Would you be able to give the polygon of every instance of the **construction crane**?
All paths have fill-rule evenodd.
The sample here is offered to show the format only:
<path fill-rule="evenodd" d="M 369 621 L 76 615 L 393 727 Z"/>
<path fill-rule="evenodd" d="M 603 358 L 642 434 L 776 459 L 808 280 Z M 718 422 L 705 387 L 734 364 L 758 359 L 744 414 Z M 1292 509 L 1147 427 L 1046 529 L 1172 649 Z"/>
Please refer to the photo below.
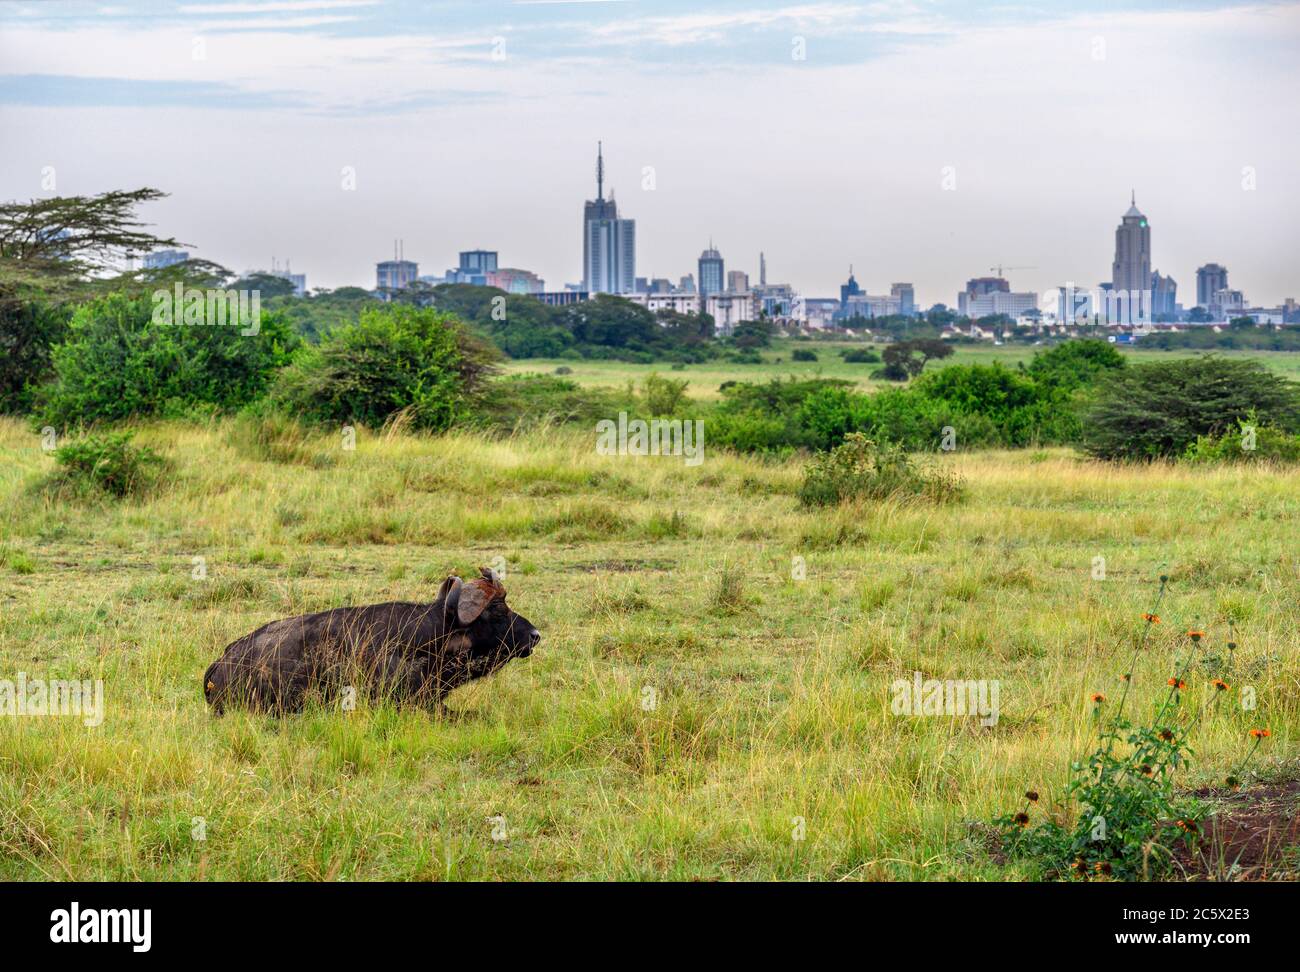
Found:
<path fill-rule="evenodd" d="M 1001 278 L 1005 270 L 1036 269 L 1038 268 L 1034 266 L 1009 266 L 997 265 L 988 269 L 991 271 L 996 272 L 997 276 Z"/>

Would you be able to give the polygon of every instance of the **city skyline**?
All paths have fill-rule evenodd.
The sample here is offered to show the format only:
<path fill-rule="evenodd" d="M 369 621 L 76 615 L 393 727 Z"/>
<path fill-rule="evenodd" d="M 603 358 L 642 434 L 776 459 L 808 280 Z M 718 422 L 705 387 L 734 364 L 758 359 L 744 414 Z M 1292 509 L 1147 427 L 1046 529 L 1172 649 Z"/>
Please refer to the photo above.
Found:
<path fill-rule="evenodd" d="M 758 278 L 762 251 L 773 275 L 811 297 L 834 296 L 852 264 L 864 290 L 876 295 L 907 279 L 921 304 L 953 304 L 964 282 L 1000 264 L 1016 265 L 1015 289 L 1045 292 L 1068 280 L 1089 289 L 1112 277 L 1114 228 L 1132 187 L 1159 229 L 1151 265 L 1180 283 L 1180 302 L 1190 307 L 1197 267 L 1220 262 L 1253 303 L 1273 304 L 1294 295 L 1300 187 L 1293 163 L 1300 135 L 1277 122 L 1300 73 L 1290 54 L 1300 33 L 1297 4 L 1089 4 L 985 12 L 968 4 L 715 3 L 437 4 L 295 0 L 291 2 L 154 3 L 124 11 L 92 4 L 12 4 L 0 9 L 0 126 L 22 134 L 0 160 L 0 198 L 24 199 L 154 185 L 173 195 L 144 212 L 160 233 L 177 236 L 193 254 L 238 270 L 289 257 L 311 286 L 365 285 L 395 236 L 424 268 L 450 267 L 467 247 L 495 248 L 506 265 L 535 271 L 554 291 L 585 276 L 572 210 L 591 195 L 591 150 L 603 140 L 607 183 L 636 229 L 636 276 L 677 279 L 691 272 L 710 237 L 729 268 Z M 1106 147 L 1123 130 L 1125 153 Z M 697 104 L 700 89 L 711 92 L 708 112 Z"/>

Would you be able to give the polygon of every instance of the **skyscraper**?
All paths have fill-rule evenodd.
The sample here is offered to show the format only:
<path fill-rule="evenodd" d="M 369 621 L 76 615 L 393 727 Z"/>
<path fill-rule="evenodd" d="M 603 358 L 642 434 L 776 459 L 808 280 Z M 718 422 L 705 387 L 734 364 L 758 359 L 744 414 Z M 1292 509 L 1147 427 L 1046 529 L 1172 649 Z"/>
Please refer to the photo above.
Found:
<path fill-rule="evenodd" d="M 1152 285 L 1151 317 L 1157 320 L 1173 320 L 1176 314 L 1176 281 L 1170 276 L 1165 276 L 1154 270 L 1151 277 Z"/>
<path fill-rule="evenodd" d="M 631 293 L 635 291 L 635 220 L 618 219 L 617 207 L 613 198 L 606 200 L 603 194 L 603 148 L 598 142 L 597 179 L 597 199 L 586 201 L 584 206 L 583 243 L 584 289 L 590 293 Z"/>
<path fill-rule="evenodd" d="M 724 261 L 719 251 L 715 249 L 710 241 L 709 247 L 701 253 L 698 263 L 699 277 L 699 292 L 702 297 L 712 294 L 724 292 L 725 280 Z"/>
<path fill-rule="evenodd" d="M 899 304 L 898 313 L 910 316 L 915 313 L 915 298 L 913 285 L 909 283 L 891 283 L 891 297 L 897 300 Z"/>
<path fill-rule="evenodd" d="M 1116 242 L 1112 276 L 1113 297 L 1107 316 L 1112 323 L 1130 323 L 1150 320 L 1151 263 L 1150 228 L 1147 219 L 1135 206 L 1135 193 L 1131 198 L 1131 204 L 1116 231 Z"/>
<path fill-rule="evenodd" d="M 1201 266 L 1197 271 L 1197 305 L 1209 309 L 1214 302 L 1214 297 L 1217 292 L 1228 288 L 1228 273 L 1227 268 L 1216 263 L 1211 263 Z"/>

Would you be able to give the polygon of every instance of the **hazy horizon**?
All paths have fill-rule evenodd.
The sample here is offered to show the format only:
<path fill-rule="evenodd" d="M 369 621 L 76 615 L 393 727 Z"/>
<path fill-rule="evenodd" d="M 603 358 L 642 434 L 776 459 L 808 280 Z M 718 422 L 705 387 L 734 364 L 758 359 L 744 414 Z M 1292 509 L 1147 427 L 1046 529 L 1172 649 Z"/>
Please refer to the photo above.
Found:
<path fill-rule="evenodd" d="M 607 186 L 637 227 L 637 275 L 678 281 L 712 239 L 731 269 L 758 278 L 759 251 L 766 252 L 769 282 L 790 282 L 808 297 L 835 297 L 851 263 L 861 287 L 878 295 L 896 281 L 912 282 L 920 304 L 953 303 L 963 282 L 1003 263 L 1013 289 L 1042 291 L 1068 281 L 1088 289 L 1109 278 L 1116 228 L 1133 192 L 1152 226 L 1152 269 L 1176 278 L 1180 303 L 1195 304 L 1195 267 L 1217 261 L 1253 305 L 1299 296 L 1300 184 L 1293 102 L 1299 89 L 1300 4 L 1086 3 L 981 8 L 972 3 L 708 2 L 605 0 L 417 4 L 411 0 L 275 0 L 271 2 L 173 2 L 122 6 L 86 2 L 0 4 L 0 198 L 18 199 L 153 186 L 172 194 L 145 211 L 157 232 L 183 239 L 192 253 L 240 272 L 290 260 L 311 286 L 374 285 L 374 263 L 391 257 L 395 237 L 424 274 L 441 275 L 464 249 L 496 249 L 502 265 L 536 271 L 553 291 L 581 279 L 581 204 L 595 194 L 595 143 L 604 141 Z"/>

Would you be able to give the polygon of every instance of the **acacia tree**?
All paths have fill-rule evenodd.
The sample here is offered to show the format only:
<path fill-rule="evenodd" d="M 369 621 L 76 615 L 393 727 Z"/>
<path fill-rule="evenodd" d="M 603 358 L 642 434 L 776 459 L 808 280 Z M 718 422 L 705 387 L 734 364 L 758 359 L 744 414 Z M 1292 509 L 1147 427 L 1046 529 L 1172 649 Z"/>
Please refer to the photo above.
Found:
<path fill-rule="evenodd" d="M 921 339 L 908 341 L 897 341 L 887 346 L 882 354 L 885 364 L 884 377 L 894 380 L 906 380 L 920 375 L 929 360 L 948 357 L 954 353 L 953 347 L 944 341 L 936 339 Z"/>
<path fill-rule="evenodd" d="M 110 287 L 153 282 L 159 275 L 151 271 L 121 274 L 120 261 L 163 247 L 181 245 L 173 238 L 156 236 L 136 217 L 137 206 L 165 197 L 159 189 L 145 188 L 128 191 L 113 191 L 91 196 L 78 196 L 0 203 L 0 413 L 26 409 L 32 387 L 50 376 L 50 350 L 65 334 L 73 303 Z M 215 276 L 216 265 L 204 264 L 194 268 Z M 181 272 L 171 267 L 168 276 Z"/>

